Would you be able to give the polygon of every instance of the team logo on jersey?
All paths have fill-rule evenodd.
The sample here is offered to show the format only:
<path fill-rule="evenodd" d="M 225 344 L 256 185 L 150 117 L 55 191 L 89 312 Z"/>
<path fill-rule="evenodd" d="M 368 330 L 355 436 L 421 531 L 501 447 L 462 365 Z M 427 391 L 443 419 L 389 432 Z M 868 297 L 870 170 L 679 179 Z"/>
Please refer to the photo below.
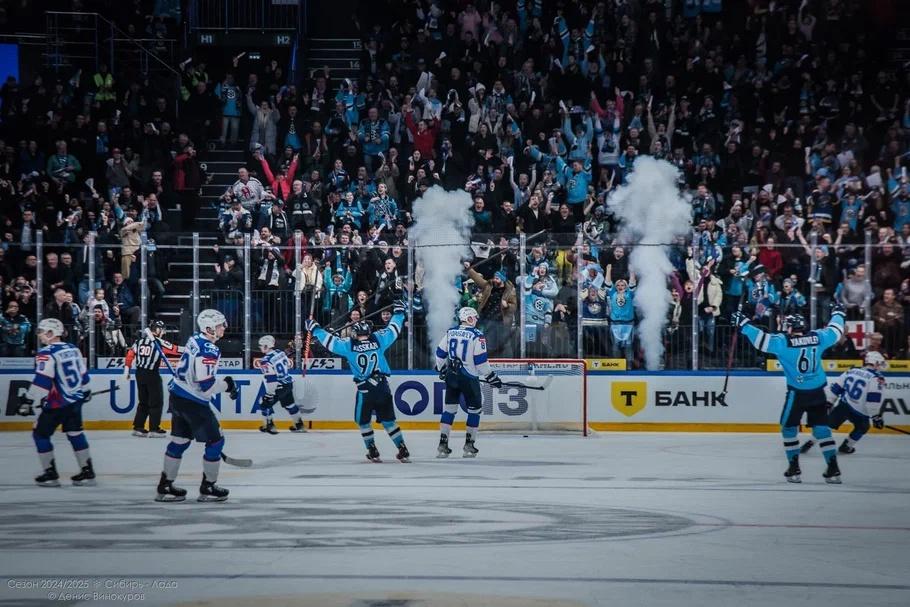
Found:
<path fill-rule="evenodd" d="M 647 400 L 647 383 L 642 381 L 628 382 L 614 381 L 611 386 L 611 404 L 615 410 L 628 417 L 633 416 L 645 408 Z"/>

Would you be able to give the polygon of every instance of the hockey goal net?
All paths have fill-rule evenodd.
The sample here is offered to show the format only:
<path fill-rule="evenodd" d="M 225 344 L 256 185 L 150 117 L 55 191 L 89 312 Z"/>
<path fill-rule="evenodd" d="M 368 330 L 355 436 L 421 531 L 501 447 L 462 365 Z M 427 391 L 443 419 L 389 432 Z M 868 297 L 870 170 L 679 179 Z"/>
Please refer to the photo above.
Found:
<path fill-rule="evenodd" d="M 586 367 L 584 360 L 558 359 L 491 359 L 491 366 L 503 382 L 503 386 L 497 389 L 488 384 L 482 384 L 483 398 L 483 408 L 482 431 L 507 431 L 529 433 L 550 433 L 577 432 L 588 436 Z"/>

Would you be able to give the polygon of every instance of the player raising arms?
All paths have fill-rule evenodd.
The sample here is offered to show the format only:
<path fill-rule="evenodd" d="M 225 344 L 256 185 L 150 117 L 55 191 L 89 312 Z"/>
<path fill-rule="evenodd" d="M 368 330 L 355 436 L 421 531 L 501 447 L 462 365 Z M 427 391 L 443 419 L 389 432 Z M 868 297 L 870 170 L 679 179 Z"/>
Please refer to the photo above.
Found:
<path fill-rule="evenodd" d="M 260 407 L 265 423 L 259 430 L 271 434 L 278 434 L 273 421 L 274 405 L 277 401 L 288 412 L 294 423 L 290 428 L 290 432 L 307 432 L 298 406 L 294 403 L 293 384 L 293 379 L 290 374 L 291 363 L 284 351 L 275 348 L 275 338 L 269 334 L 261 337 L 258 343 L 263 356 L 260 360 L 260 369 L 264 376 L 265 392 Z"/>
<path fill-rule="evenodd" d="M 35 356 L 36 370 L 30 389 L 20 399 L 19 414 L 27 416 L 33 413 L 32 404 L 43 399 L 40 413 L 33 427 L 33 437 L 44 473 L 34 479 L 38 485 L 48 487 L 59 487 L 60 483 L 55 464 L 53 446 L 50 439 L 58 425 L 63 427 L 82 472 L 70 478 L 74 486 L 95 485 L 95 477 L 88 443 L 83 431 L 82 414 L 82 405 L 91 398 L 91 392 L 86 387 L 89 381 L 86 365 L 81 353 L 74 345 L 61 341 L 66 329 L 60 320 L 48 318 L 38 323 L 37 334 L 43 346 Z"/>
<path fill-rule="evenodd" d="M 306 329 L 314 335 L 326 349 L 345 358 L 350 366 L 357 389 L 354 419 L 359 427 L 367 452 L 367 459 L 381 464 L 380 454 L 376 446 L 371 422 L 374 411 L 377 419 L 383 426 L 399 450 L 396 458 L 407 464 L 410 456 L 401 431 L 396 422 L 393 399 L 388 383 L 391 371 L 384 353 L 400 335 L 405 318 L 405 305 L 401 302 L 395 302 L 391 319 L 387 327 L 374 332 L 369 321 L 359 321 L 352 326 L 353 338 L 338 338 L 321 328 L 317 322 L 311 319 L 306 322 Z"/>
<path fill-rule="evenodd" d="M 472 307 L 462 307 L 458 313 L 460 326 L 448 330 L 439 343 L 435 354 L 436 360 L 436 367 L 446 384 L 444 407 L 440 422 L 440 430 L 441 434 L 437 452 L 437 458 L 447 458 L 451 452 L 448 442 L 452 424 L 462 395 L 468 411 L 466 423 L 466 437 L 462 457 L 469 458 L 476 457 L 478 450 L 475 446 L 482 406 L 482 394 L 480 386 L 480 377 L 493 386 L 500 387 L 503 381 L 492 370 L 488 361 L 486 341 L 481 331 L 476 328 L 479 313 Z"/>
<path fill-rule="evenodd" d="M 171 440 L 166 449 L 163 469 L 157 489 L 156 501 L 167 502 L 184 501 L 187 491 L 172 484 L 178 473 L 183 453 L 189 448 L 191 440 L 205 443 L 203 462 L 203 474 L 198 501 L 226 501 L 229 491 L 216 485 L 220 466 L 224 441 L 219 422 L 209 404 L 215 394 L 226 392 L 236 401 L 238 391 L 232 377 L 216 377 L 221 354 L 216 342 L 223 337 L 227 322 L 223 314 L 215 309 L 206 309 L 199 313 L 197 320 L 199 331 L 188 340 L 169 386 L 169 403 L 172 416 Z"/>
<path fill-rule="evenodd" d="M 844 312 L 840 306 L 835 306 L 829 324 L 823 329 L 806 332 L 806 323 L 804 317 L 798 314 L 785 316 L 783 323 L 784 333 L 771 334 L 751 324 L 745 315 L 738 311 L 732 317 L 733 321 L 756 348 L 762 352 L 776 355 L 783 370 L 787 381 L 787 395 L 780 421 L 785 451 L 790 465 L 784 474 L 789 482 L 801 483 L 801 471 L 799 465 L 800 446 L 798 438 L 799 426 L 804 413 L 827 462 L 827 470 L 822 474 L 827 483 L 841 483 L 834 442 L 827 418 L 827 401 L 824 389 L 827 381 L 822 362 L 823 353 L 838 342 L 844 334 Z"/>
<path fill-rule="evenodd" d="M 884 425 L 881 413 L 883 402 L 882 388 L 885 380 L 881 373 L 887 364 L 881 353 L 871 350 L 864 356 L 864 367 L 851 369 L 840 376 L 831 384 L 831 391 L 835 398 L 832 408 L 828 413 L 828 425 L 836 431 L 847 419 L 852 423 L 853 429 L 839 447 L 838 452 L 845 454 L 855 453 L 855 445 L 869 430 L 870 420 L 875 427 L 881 429 Z M 813 441 L 809 440 L 800 448 L 803 454 L 813 446 Z"/>

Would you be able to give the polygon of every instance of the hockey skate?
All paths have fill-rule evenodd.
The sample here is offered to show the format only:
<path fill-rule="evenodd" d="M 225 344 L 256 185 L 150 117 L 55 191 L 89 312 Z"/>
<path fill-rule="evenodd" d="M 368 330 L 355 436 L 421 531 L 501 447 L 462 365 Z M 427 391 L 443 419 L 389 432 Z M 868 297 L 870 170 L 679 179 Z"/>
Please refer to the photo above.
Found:
<path fill-rule="evenodd" d="M 160 502 L 181 502 L 185 500 L 187 492 L 185 489 L 174 486 L 172 481 L 167 479 L 163 471 L 157 488 L 157 493 L 155 501 Z"/>
<path fill-rule="evenodd" d="M 168 436 L 167 431 L 161 428 L 159 428 L 149 431 L 148 437 L 153 438 L 164 438 Z"/>
<path fill-rule="evenodd" d="M 265 425 L 261 426 L 259 429 L 261 432 L 266 433 L 273 435 L 276 435 L 278 432 L 275 426 L 273 421 L 268 420 Z"/>
<path fill-rule="evenodd" d="M 72 484 L 75 486 L 96 486 L 96 476 L 94 472 L 91 459 L 89 459 L 84 467 L 83 465 L 81 472 L 71 477 Z"/>
<path fill-rule="evenodd" d="M 403 442 L 399 447 L 398 455 L 396 455 L 397 459 L 403 463 L 410 463 L 410 454 L 405 444 Z"/>
<path fill-rule="evenodd" d="M 374 443 L 368 446 L 368 451 L 366 455 L 367 459 L 375 463 L 382 463 L 382 460 L 380 458 L 380 454 Z"/>
<path fill-rule="evenodd" d="M 305 422 L 301 421 L 289 427 L 289 431 L 296 433 L 305 433 L 308 431 L 306 427 Z"/>
<path fill-rule="evenodd" d="M 147 437 L 149 433 L 144 429 L 134 429 L 132 432 L 132 436 L 137 437 Z"/>
<path fill-rule="evenodd" d="M 55 462 L 52 460 L 49 467 L 45 469 L 45 472 L 41 475 L 35 478 L 35 482 L 40 486 L 47 487 L 60 487 L 59 476 L 55 466 Z"/>
<path fill-rule="evenodd" d="M 840 472 L 836 456 L 832 456 L 828 463 L 827 470 L 822 474 L 827 484 L 841 484 L 841 472 Z"/>
<path fill-rule="evenodd" d="M 801 471 L 799 465 L 799 456 L 795 456 L 790 460 L 788 469 L 784 474 L 788 482 L 795 483 L 801 483 Z"/>
<path fill-rule="evenodd" d="M 203 480 L 200 486 L 200 492 L 197 501 L 202 502 L 222 502 L 228 500 L 229 491 L 216 485 L 215 483 L 206 479 L 205 475 L 203 475 Z"/>
<path fill-rule="evenodd" d="M 467 438 L 463 450 L 463 458 L 473 458 L 477 456 L 478 450 L 474 445 L 474 441 Z"/>
<path fill-rule="evenodd" d="M 851 454 L 855 453 L 856 449 L 848 444 L 847 439 L 845 439 L 839 447 L 837 452 L 844 454 Z"/>
<path fill-rule="evenodd" d="M 448 436 L 444 434 L 441 435 L 437 451 L 437 455 L 436 457 L 441 459 L 446 458 L 450 455 L 452 451 L 448 444 Z"/>

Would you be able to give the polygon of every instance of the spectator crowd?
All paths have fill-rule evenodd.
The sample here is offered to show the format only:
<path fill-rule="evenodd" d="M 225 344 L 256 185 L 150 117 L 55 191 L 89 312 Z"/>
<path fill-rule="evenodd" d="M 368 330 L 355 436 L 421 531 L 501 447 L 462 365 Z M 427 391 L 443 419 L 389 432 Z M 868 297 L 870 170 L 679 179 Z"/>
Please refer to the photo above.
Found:
<path fill-rule="evenodd" d="M 252 289 L 274 298 L 255 312 L 265 330 L 294 316 L 288 295 L 300 291 L 304 312 L 336 326 L 366 316 L 413 289 L 418 334 L 430 293 L 422 293 L 422 267 L 408 277 L 408 227 L 425 191 L 435 186 L 468 191 L 472 199 L 474 255 L 457 284 L 464 304 L 477 307 L 495 357 L 517 356 L 523 340 L 529 356 L 575 356 L 580 327 L 584 355 L 641 359 L 635 332 L 636 277 L 628 262 L 633 243 L 624 241 L 607 202 L 612 191 L 627 181 L 640 154 L 663 159 L 679 168 L 679 190 L 691 200 L 691 235 L 666 246 L 675 271 L 668 284 L 667 365 L 687 365 L 692 322 L 698 325 L 702 360 L 720 362 L 730 313 L 742 302 L 755 320 L 776 331 L 783 315 L 815 311 L 820 325 L 835 301 L 845 305 L 852 320 L 872 319 L 872 346 L 892 357 L 907 357 L 910 310 L 910 72 L 890 59 L 875 16 L 861 0 L 657 0 L 468 2 L 455 0 L 363 3 L 356 19 L 363 49 L 359 77 L 341 78 L 324 66 L 289 75 L 287 59 L 255 59 L 243 52 L 221 65 L 194 55 L 178 62 L 183 86 L 168 95 L 138 74 L 111 74 L 105 65 L 3 85 L 0 178 L 2 239 L 0 345 L 10 355 L 23 355 L 36 311 L 36 233 L 48 244 L 43 262 L 44 316 L 55 316 L 79 336 L 90 313 L 101 326 L 99 346 L 117 352 L 138 322 L 137 254 L 143 237 L 166 246 L 180 230 L 217 233 L 214 287 L 230 317 L 240 315 L 244 237 L 252 238 Z M 233 185 L 219 195 L 203 197 L 207 153 L 240 146 L 249 154 Z M 150 280 L 151 307 L 168 289 L 168 255 L 159 247 Z M 97 284 L 88 284 L 86 240 L 97 232 Z M 199 209 L 214 206 L 219 220 L 200 225 Z M 180 225 L 169 225 L 166 211 L 180 205 Z M 301 260 L 292 251 L 297 238 L 303 245 Z M 855 357 L 849 343 L 838 354 Z"/>

